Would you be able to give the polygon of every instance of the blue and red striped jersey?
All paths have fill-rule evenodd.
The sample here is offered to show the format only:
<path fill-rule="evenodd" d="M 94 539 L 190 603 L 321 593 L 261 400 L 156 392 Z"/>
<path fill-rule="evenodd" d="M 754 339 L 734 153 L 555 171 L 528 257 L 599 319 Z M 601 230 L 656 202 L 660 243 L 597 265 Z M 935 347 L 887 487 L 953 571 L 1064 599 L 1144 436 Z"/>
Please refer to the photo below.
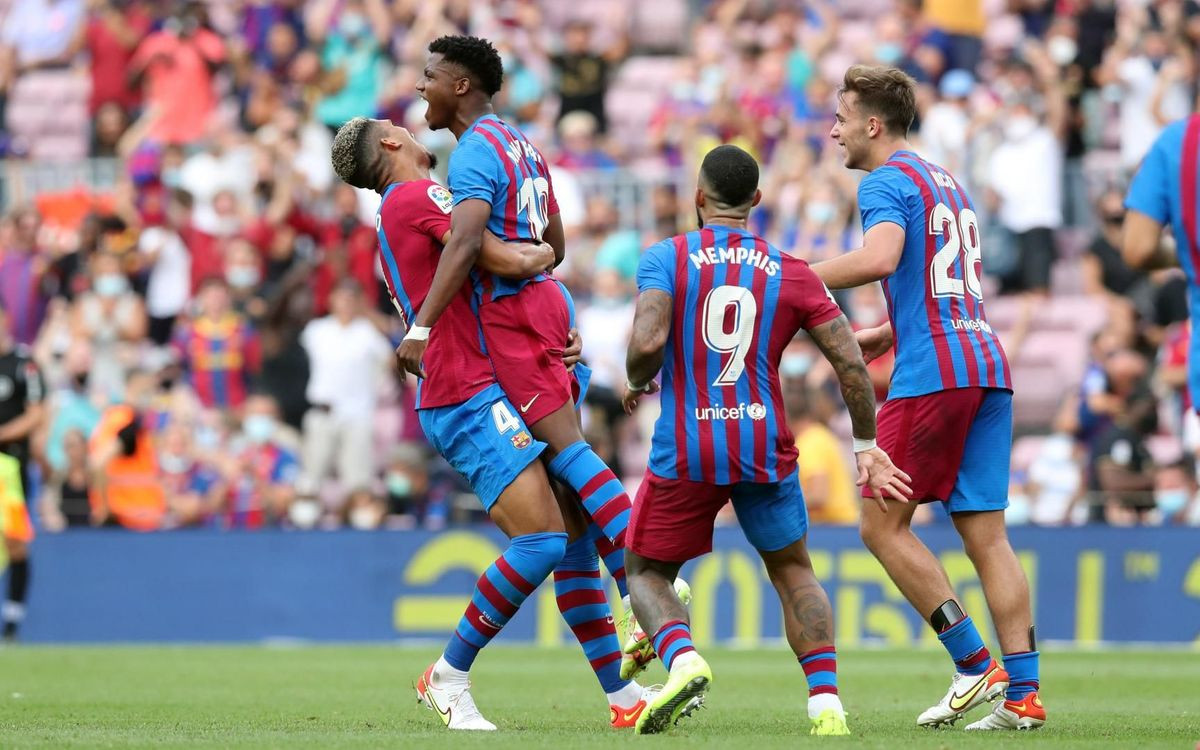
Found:
<path fill-rule="evenodd" d="M 780 481 L 795 471 L 797 455 L 794 437 L 788 427 L 777 368 L 783 351 L 799 329 L 810 329 L 837 318 L 842 312 L 806 262 L 785 255 L 750 231 L 715 225 L 659 242 L 643 253 L 638 270 L 639 291 L 659 290 L 672 295 L 674 306 L 662 373 L 662 413 L 655 426 L 649 463 L 650 470 L 659 477 L 719 484 Z"/>
<path fill-rule="evenodd" d="M 552 186 L 548 163 L 538 149 L 518 130 L 492 113 L 480 118 L 464 132 L 449 161 L 448 181 L 455 206 L 467 199 L 485 200 L 493 207 L 487 229 L 505 241 L 541 241 L 551 216 L 559 212 Z M 550 277 L 542 273 L 530 280 L 512 280 L 472 270 L 472 278 L 481 303 L 519 292 L 527 283 L 542 281 Z"/>
<path fill-rule="evenodd" d="M 1193 406 L 1200 404 L 1200 328 L 1195 322 L 1200 314 L 1200 279 L 1196 276 L 1200 268 L 1200 230 L 1198 216 L 1200 207 L 1200 115 L 1192 115 L 1168 126 L 1158 137 L 1145 157 L 1132 182 L 1126 200 L 1126 208 L 1145 215 L 1162 225 L 1170 225 L 1176 244 L 1178 261 L 1188 280 L 1188 301 L 1189 315 L 1193 322 L 1188 352 L 1188 387 Z"/>
<path fill-rule="evenodd" d="M 261 357 L 257 335 L 248 322 L 235 312 L 229 312 L 218 319 L 199 317 L 178 329 L 174 339 L 174 346 L 186 371 L 189 383 L 205 408 L 238 408 L 246 398 L 252 377 L 259 370 Z"/>
<path fill-rule="evenodd" d="M 981 235 L 978 219 L 969 195 L 946 170 L 925 161 L 911 151 L 898 151 L 884 165 L 868 174 L 859 186 L 858 197 L 864 233 L 882 222 L 894 223 L 904 229 L 905 241 L 900 261 L 894 273 L 882 281 L 895 338 L 895 363 L 889 391 L 889 399 L 918 396 L 967 386 L 1011 389 L 1011 372 L 1000 340 L 986 319 L 981 284 Z"/>

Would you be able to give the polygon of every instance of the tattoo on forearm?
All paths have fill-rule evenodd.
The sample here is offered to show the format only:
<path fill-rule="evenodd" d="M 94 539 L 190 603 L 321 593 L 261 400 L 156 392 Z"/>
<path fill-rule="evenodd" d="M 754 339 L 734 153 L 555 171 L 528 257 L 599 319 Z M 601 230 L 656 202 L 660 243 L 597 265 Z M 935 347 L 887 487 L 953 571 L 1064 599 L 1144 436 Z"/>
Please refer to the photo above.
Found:
<path fill-rule="evenodd" d="M 854 333 L 845 315 L 813 329 L 809 332 L 813 339 L 834 368 L 838 378 L 844 400 L 851 417 L 854 435 L 867 440 L 876 436 L 876 423 L 874 389 Z"/>
<path fill-rule="evenodd" d="M 639 295 L 627 360 L 627 374 L 630 380 L 640 385 L 653 378 L 661 367 L 663 359 L 663 350 L 671 324 L 673 305 L 673 298 L 664 292 L 652 289 Z"/>

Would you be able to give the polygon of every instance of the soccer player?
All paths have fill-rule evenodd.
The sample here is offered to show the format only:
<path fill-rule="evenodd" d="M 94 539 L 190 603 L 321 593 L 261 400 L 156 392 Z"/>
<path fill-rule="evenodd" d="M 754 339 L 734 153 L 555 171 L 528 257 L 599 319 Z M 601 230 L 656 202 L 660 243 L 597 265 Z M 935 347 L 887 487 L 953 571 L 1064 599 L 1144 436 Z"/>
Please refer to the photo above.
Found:
<path fill-rule="evenodd" d="M 472 273 L 485 229 L 506 241 L 547 241 L 560 261 L 566 245 L 546 159 L 520 132 L 493 114 L 492 98 L 501 88 L 503 69 L 499 55 L 489 41 L 469 36 L 444 36 L 429 44 L 430 55 L 416 89 L 428 105 L 425 119 L 433 130 L 448 128 L 460 142 L 450 159 L 448 179 L 453 201 L 451 238 L 444 249 L 429 292 L 397 353 L 407 371 L 424 377 L 421 360 L 430 330 L 469 275 L 473 276 L 484 338 L 500 384 L 539 440 L 547 443 L 549 473 L 576 492 L 587 511 L 609 540 L 619 545 L 630 513 L 630 502 L 619 481 L 583 439 L 574 402 L 576 385 L 560 359 L 574 308 L 566 288 L 545 273 L 517 282 L 486 273 Z"/>
<path fill-rule="evenodd" d="M 1200 266 L 1200 231 L 1197 218 L 1200 205 L 1200 115 L 1194 114 L 1168 126 L 1157 138 L 1144 158 L 1130 186 L 1125 203 L 1128 210 L 1124 222 L 1123 257 L 1131 267 L 1149 270 L 1181 265 L 1189 284 L 1188 305 L 1192 321 L 1188 355 L 1188 389 L 1192 406 L 1200 410 L 1200 327 L 1196 324 L 1200 309 L 1200 286 L 1197 277 Z M 1170 224 L 1175 247 L 1162 243 L 1163 227 Z"/>
<path fill-rule="evenodd" d="M 26 499 L 29 489 L 30 437 L 40 426 L 44 417 L 45 390 L 41 373 L 26 347 L 15 342 L 11 333 L 8 312 L 0 306 L 0 511 L 4 540 L 9 558 L 7 595 L 0 609 L 0 619 L 4 620 L 0 634 L 6 640 L 15 640 L 26 613 L 26 600 L 30 578 L 29 547 L 34 535 L 26 507 Z"/>
<path fill-rule="evenodd" d="M 760 553 L 783 606 L 787 638 L 806 675 L 810 691 L 808 710 L 813 735 L 849 734 L 837 690 L 832 614 L 827 596 L 813 572 L 806 548 L 807 519 L 798 477 L 796 444 L 787 424 L 778 374 L 781 353 L 800 328 L 806 329 L 835 368 L 852 421 L 860 484 L 904 500 L 908 479 L 875 444 L 875 401 L 870 378 L 848 321 L 807 264 L 784 254 L 746 229 L 749 212 L 760 200 L 758 164 L 745 151 L 727 144 L 708 152 L 701 166 L 695 200 L 701 229 L 658 242 L 643 254 L 638 269 L 639 295 L 627 360 L 626 409 L 631 411 L 662 369 L 662 412 L 654 431 L 648 469 L 635 502 L 628 535 L 626 564 L 634 612 L 669 672 L 668 682 L 642 713 L 635 731 L 657 734 L 701 703 L 713 675 L 692 644 L 687 616 L 671 585 L 682 563 L 709 552 L 716 513 L 731 499 L 745 534 Z"/>
<path fill-rule="evenodd" d="M 538 584 L 553 572 L 560 611 L 580 642 L 606 694 L 614 727 L 632 726 L 645 704 L 641 686 L 619 676 L 620 652 L 610 607 L 602 587 L 595 542 L 576 500 L 560 509 L 539 458 L 546 446 L 532 437 L 519 411 L 500 389 L 481 339 L 471 284 L 463 284 L 450 302 L 424 356 L 428 377 L 420 381 L 416 398 L 420 422 L 432 445 L 468 478 L 493 520 L 511 538 L 511 546 L 480 579 L 471 603 L 441 658 L 422 675 L 417 686 L 419 697 L 453 729 L 495 729 L 479 714 L 468 689 L 468 672 L 479 650 L 491 640 Z M 355 118 L 342 127 L 333 142 L 333 160 L 338 176 L 352 185 L 376 190 L 384 196 L 376 220 L 389 292 L 407 325 L 428 294 L 443 245 L 451 241 L 451 194 L 428 177 L 435 158 L 404 129 L 386 121 Z M 554 253 L 548 245 L 506 244 L 486 232 L 479 257 L 480 268 L 501 278 L 529 277 L 554 263 Z"/>
<path fill-rule="evenodd" d="M 844 289 L 881 281 L 888 303 L 889 323 L 857 334 L 867 360 L 897 347 L 889 395 L 879 414 L 879 443 L 914 480 L 914 501 L 943 501 L 981 581 L 1003 653 L 1003 666 L 991 656 L 971 618 L 962 610 L 941 564 L 909 528 L 915 505 L 864 506 L 860 527 L 861 537 L 914 608 L 929 621 L 957 669 L 945 698 L 918 716 L 918 724 L 930 727 L 951 724 L 982 703 L 1006 697 L 990 714 L 967 729 L 1030 729 L 1043 725 L 1046 713 L 1038 696 L 1039 674 L 1027 579 L 1008 541 L 1005 525 L 1012 425 L 1011 373 L 1000 342 L 985 317 L 980 280 L 981 233 L 971 198 L 947 171 L 918 157 L 906 139 L 915 114 L 915 83 L 894 67 L 853 66 L 846 72 L 830 136 L 843 148 L 846 167 L 868 171 L 857 192 L 864 233 L 863 247 L 812 267 L 829 288 Z"/>

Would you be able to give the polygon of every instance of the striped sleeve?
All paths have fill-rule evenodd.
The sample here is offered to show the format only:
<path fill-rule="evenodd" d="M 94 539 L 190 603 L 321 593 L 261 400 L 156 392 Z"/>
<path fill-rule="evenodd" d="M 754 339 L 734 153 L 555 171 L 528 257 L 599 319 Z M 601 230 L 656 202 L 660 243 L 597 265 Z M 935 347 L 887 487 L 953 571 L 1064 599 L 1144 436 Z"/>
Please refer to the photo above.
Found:
<path fill-rule="evenodd" d="M 914 191 L 912 181 L 908 179 L 896 168 L 885 166 L 876 170 L 863 179 L 858 190 L 858 199 L 862 221 L 862 228 L 864 233 L 880 223 L 893 223 L 903 228 L 907 226 L 908 215 L 905 209 L 909 204 L 909 197 Z"/>

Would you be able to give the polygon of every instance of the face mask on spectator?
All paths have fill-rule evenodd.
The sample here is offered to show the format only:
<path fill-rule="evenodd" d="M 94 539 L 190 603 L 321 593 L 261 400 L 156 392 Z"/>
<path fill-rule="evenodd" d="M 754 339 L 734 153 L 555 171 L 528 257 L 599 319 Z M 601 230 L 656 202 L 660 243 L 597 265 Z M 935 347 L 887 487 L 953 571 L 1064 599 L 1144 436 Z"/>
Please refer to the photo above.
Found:
<path fill-rule="evenodd" d="M 253 443 L 257 445 L 265 444 L 273 435 L 275 431 L 275 421 L 272 417 L 262 414 L 254 414 L 246 417 L 243 423 L 243 431 L 248 439 Z"/>
<path fill-rule="evenodd" d="M 230 286 L 237 289 L 248 289 L 257 286 L 261 278 L 261 274 L 258 268 L 251 266 L 238 266 L 230 268 L 226 271 L 226 279 Z"/>
<path fill-rule="evenodd" d="M 806 209 L 806 215 L 809 220 L 814 223 L 823 224 L 829 221 L 833 218 L 836 208 L 832 202 L 824 201 L 815 201 L 807 204 Z"/>
<path fill-rule="evenodd" d="M 1169 489 L 1159 490 L 1155 492 L 1155 502 L 1158 508 L 1163 515 L 1168 517 L 1173 516 L 1183 509 L 1186 505 L 1189 499 L 1188 490 L 1181 488 Z"/>
<path fill-rule="evenodd" d="M 886 42 L 875 45 L 874 54 L 877 61 L 885 65 L 893 65 L 899 62 L 903 56 L 903 49 L 899 44 L 892 42 Z"/>
<path fill-rule="evenodd" d="M 812 355 L 802 354 L 787 355 L 782 360 L 780 364 L 780 373 L 785 376 L 790 377 L 800 377 L 807 373 L 811 367 L 812 363 Z"/>
<path fill-rule="evenodd" d="M 369 506 L 361 506 L 353 508 L 350 512 L 348 520 L 350 524 L 354 529 L 363 531 L 375 529 L 378 525 L 379 521 L 379 514 L 375 507 Z"/>
<path fill-rule="evenodd" d="M 128 282 L 124 275 L 118 274 L 104 274 L 97 277 L 93 284 L 93 288 L 96 294 L 102 297 L 110 298 L 118 296 L 124 293 L 128 288 Z"/>
<path fill-rule="evenodd" d="M 1004 130 L 1006 137 L 1010 140 L 1017 141 L 1022 140 L 1033 132 L 1037 127 L 1037 122 L 1033 117 L 1026 115 L 1022 115 L 1011 118 L 1005 125 Z"/>
<path fill-rule="evenodd" d="M 178 168 L 168 168 L 162 170 L 160 177 L 162 184 L 169 188 L 178 188 L 181 182 L 180 171 Z"/>
<path fill-rule="evenodd" d="M 289 508 L 288 513 L 289 520 L 298 528 L 303 529 L 310 529 L 315 526 L 321 515 L 321 509 L 318 503 L 312 500 L 304 499 L 294 501 Z"/>
<path fill-rule="evenodd" d="M 355 39 L 365 34 L 368 29 L 368 21 L 362 14 L 354 12 L 347 12 L 342 14 L 339 24 L 339 30 L 342 35 L 348 39 Z"/>
<path fill-rule="evenodd" d="M 1077 46 L 1074 40 L 1069 37 L 1060 35 L 1056 35 L 1047 40 L 1046 47 L 1047 54 L 1055 63 L 1061 67 L 1071 64 L 1075 60 L 1077 53 Z"/>
<path fill-rule="evenodd" d="M 413 483 L 410 477 L 405 474 L 397 472 L 389 472 L 386 477 L 386 486 L 389 494 L 396 497 L 407 497 L 411 495 L 413 487 Z"/>
<path fill-rule="evenodd" d="M 160 469 L 167 474 L 181 474 L 186 472 L 191 467 L 192 462 L 188 457 L 169 453 L 163 453 L 159 455 L 158 461 Z"/>

